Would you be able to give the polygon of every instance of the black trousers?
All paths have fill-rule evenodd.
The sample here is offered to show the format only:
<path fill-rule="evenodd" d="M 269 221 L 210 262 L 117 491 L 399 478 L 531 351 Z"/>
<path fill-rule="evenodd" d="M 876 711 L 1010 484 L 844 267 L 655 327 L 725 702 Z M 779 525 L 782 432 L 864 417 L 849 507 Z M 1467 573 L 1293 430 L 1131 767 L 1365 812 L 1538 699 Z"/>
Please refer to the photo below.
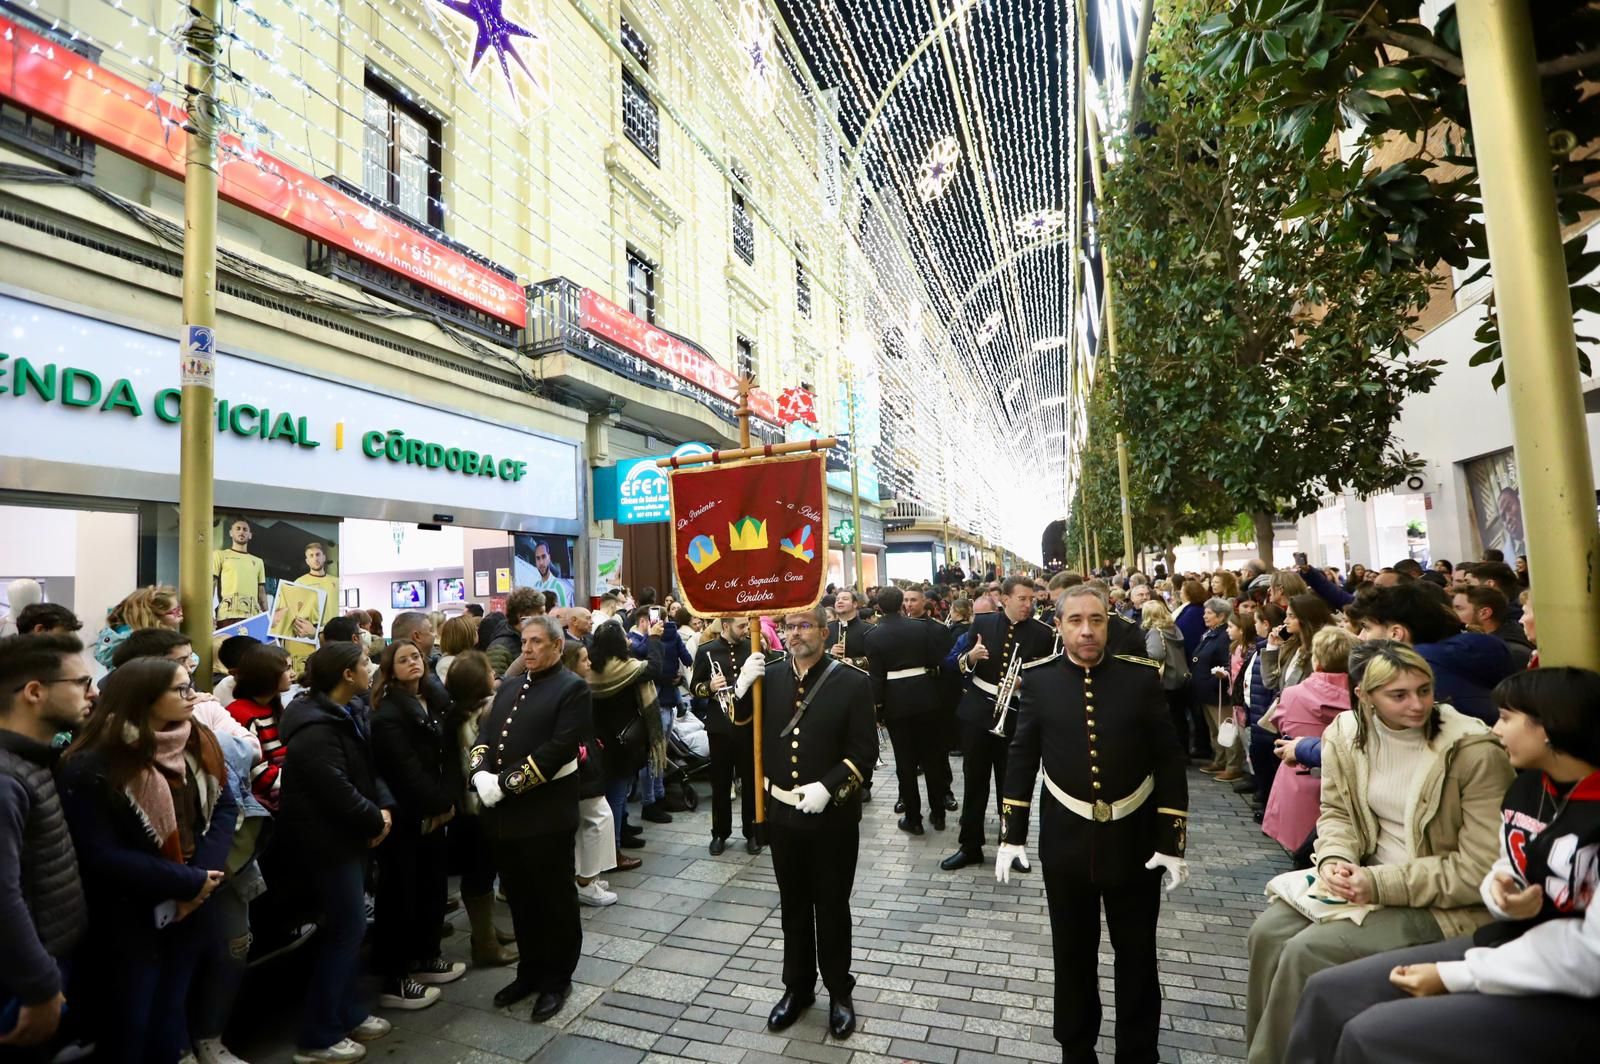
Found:
<path fill-rule="evenodd" d="M 944 797 L 950 792 L 953 776 L 950 768 L 942 723 L 934 711 L 912 717 L 888 722 L 887 727 L 895 758 L 900 801 L 904 803 L 904 815 L 913 822 L 923 819 L 917 778 L 919 767 L 926 779 L 929 812 L 942 812 Z"/>
<path fill-rule="evenodd" d="M 974 854 L 980 852 L 987 838 L 986 819 L 990 806 L 992 775 L 994 791 L 997 797 L 1002 794 L 1010 739 L 993 735 L 988 726 L 963 721 L 961 725 L 964 780 L 964 793 L 961 813 L 959 842 L 961 849 Z"/>
<path fill-rule="evenodd" d="M 1159 915 L 1161 871 L 1139 871 L 1135 879 L 1107 887 L 1084 880 L 1073 865 L 1060 861 L 1042 862 L 1052 932 L 1055 972 L 1054 1035 L 1063 1048 L 1063 1061 L 1069 1064 L 1094 1064 L 1101 1019 L 1097 966 L 1101 927 L 1101 902 L 1114 953 L 1115 1021 L 1115 1060 L 1120 1064 L 1154 1064 L 1158 1059 L 1157 1043 L 1161 1005 L 1155 934 Z"/>
<path fill-rule="evenodd" d="M 525 838 L 493 840 L 492 851 L 508 901 L 520 953 L 517 978 L 533 985 L 539 992 L 562 993 L 568 988 L 580 957 L 582 938 L 578 899 L 574 882 L 576 829 Z"/>
<path fill-rule="evenodd" d="M 1185 685 L 1176 689 L 1165 689 L 1167 705 L 1180 743 L 1187 755 L 1191 750 L 1191 728 L 1190 713 L 1191 693 L 1189 687 Z M 1202 735 L 1206 731 L 1202 726 Z"/>
<path fill-rule="evenodd" d="M 824 984 L 833 997 L 848 997 L 855 985 L 851 972 L 852 928 L 849 904 L 859 851 L 859 824 L 851 822 L 828 823 L 802 830 L 769 823 L 767 827 L 774 871 L 779 888 L 784 942 L 783 982 L 786 989 L 802 996 L 813 993 L 819 969 Z"/>
<path fill-rule="evenodd" d="M 751 726 L 735 727 L 731 734 L 709 731 L 712 817 L 712 837 L 726 839 L 732 835 L 731 786 L 736 773 L 740 783 L 742 838 L 760 837 L 760 826 L 755 823 L 755 797 L 760 783 L 754 778 L 753 735 Z"/>
<path fill-rule="evenodd" d="M 438 958 L 447 891 L 448 855 L 445 831 L 435 831 L 427 835 L 391 833 L 378 848 L 378 878 L 375 895 L 374 959 L 379 975 L 388 980 L 403 977 L 419 962 Z"/>
<path fill-rule="evenodd" d="M 464 897 L 477 897 L 488 893 L 493 889 L 496 872 L 492 855 L 479 816 L 458 813 L 447 826 L 452 870 L 460 876 L 460 891 Z"/>

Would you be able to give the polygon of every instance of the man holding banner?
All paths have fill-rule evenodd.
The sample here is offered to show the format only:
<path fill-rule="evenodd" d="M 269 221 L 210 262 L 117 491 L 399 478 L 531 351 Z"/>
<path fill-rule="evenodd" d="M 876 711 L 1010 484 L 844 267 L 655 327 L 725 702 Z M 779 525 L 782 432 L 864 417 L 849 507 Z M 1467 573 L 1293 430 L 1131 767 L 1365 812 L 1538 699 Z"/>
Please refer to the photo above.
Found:
<path fill-rule="evenodd" d="M 856 1024 L 852 1001 L 850 897 L 858 858 L 862 787 L 868 783 L 879 753 L 872 690 L 867 674 L 824 653 L 828 627 L 824 608 L 787 615 L 783 627 L 790 658 L 765 672 L 767 706 L 763 738 L 767 752 L 768 838 L 779 889 L 784 940 L 784 994 L 769 1015 L 768 1027 L 775 1032 L 790 1027 L 813 1001 L 818 968 L 830 995 L 829 1029 L 835 1038 L 848 1039 Z"/>

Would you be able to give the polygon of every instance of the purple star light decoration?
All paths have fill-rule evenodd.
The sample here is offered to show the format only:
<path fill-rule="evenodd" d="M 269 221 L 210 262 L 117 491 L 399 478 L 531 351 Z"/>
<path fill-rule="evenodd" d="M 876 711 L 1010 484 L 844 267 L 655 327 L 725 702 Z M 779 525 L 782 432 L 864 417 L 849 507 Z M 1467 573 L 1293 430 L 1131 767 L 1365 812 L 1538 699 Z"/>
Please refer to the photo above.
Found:
<path fill-rule="evenodd" d="M 538 35 L 528 28 L 513 23 L 503 12 L 503 0 L 437 0 L 441 5 L 472 21 L 478 30 L 468 73 L 473 73 L 489 49 L 493 49 L 509 88 L 515 96 L 516 90 L 510 63 L 514 61 L 531 80 L 536 80 L 533 73 L 515 48 L 514 37 L 538 40 Z"/>

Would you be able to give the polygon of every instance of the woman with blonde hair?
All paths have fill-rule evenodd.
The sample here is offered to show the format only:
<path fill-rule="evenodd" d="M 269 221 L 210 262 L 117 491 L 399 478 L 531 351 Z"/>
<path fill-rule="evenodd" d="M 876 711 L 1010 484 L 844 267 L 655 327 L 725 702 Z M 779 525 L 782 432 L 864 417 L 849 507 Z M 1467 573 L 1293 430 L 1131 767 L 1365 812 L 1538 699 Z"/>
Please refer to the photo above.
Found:
<path fill-rule="evenodd" d="M 1359 705 L 1336 718 L 1323 735 L 1320 807 L 1314 853 L 1317 876 L 1306 892 L 1361 913 L 1361 919 L 1311 919 L 1281 897 L 1272 900 L 1250 929 L 1246 1032 L 1249 1064 L 1275 1064 L 1283 1060 L 1297 1004 L 1310 977 L 1323 969 L 1392 949 L 1433 943 L 1469 933 L 1491 919 L 1478 890 L 1497 855 L 1501 800 L 1514 775 L 1506 753 L 1486 724 L 1434 701 L 1434 676 L 1428 663 L 1408 644 L 1369 640 L 1370 655 L 1355 690 Z"/>
<path fill-rule="evenodd" d="M 1165 603 L 1158 598 L 1151 598 L 1141 607 L 1142 627 L 1144 631 L 1147 657 L 1161 664 L 1160 675 L 1170 714 L 1179 738 L 1185 749 L 1189 749 L 1189 667 L 1182 634 L 1177 627 Z"/>
<path fill-rule="evenodd" d="M 113 667 L 113 658 L 118 648 L 131 631 L 146 628 L 163 628 L 175 630 L 182 626 L 183 612 L 176 589 L 168 585 L 153 585 L 133 591 L 107 614 L 106 625 L 99 633 L 93 652 L 94 659 L 107 669 Z"/>
<path fill-rule="evenodd" d="M 469 614 L 459 614 L 448 619 L 435 629 L 439 632 L 439 648 L 442 655 L 435 666 L 435 672 L 441 682 L 446 682 L 449 670 L 456 657 L 475 647 L 477 635 L 476 627 Z"/>

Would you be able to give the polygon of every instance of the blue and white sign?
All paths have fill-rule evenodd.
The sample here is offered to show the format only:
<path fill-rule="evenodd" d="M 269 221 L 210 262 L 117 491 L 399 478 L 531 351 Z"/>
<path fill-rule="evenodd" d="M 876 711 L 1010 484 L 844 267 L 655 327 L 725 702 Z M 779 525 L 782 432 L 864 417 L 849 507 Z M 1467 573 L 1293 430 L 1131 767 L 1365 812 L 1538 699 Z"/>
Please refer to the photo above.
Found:
<path fill-rule="evenodd" d="M 656 465 L 657 456 L 618 462 L 615 470 L 617 489 L 616 522 L 622 524 L 665 523 L 670 518 L 670 498 L 667 470 Z M 669 455 L 659 457 L 681 457 L 711 453 L 713 449 L 708 444 L 692 442 L 681 445 Z"/>

